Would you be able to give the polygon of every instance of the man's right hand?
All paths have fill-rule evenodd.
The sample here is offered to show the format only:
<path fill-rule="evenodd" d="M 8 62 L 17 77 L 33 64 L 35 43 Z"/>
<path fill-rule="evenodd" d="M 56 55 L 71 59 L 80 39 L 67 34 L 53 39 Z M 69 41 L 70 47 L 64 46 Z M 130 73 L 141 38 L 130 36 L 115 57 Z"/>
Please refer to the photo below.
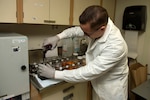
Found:
<path fill-rule="evenodd" d="M 55 49 L 55 47 L 56 47 L 59 40 L 59 37 L 57 36 L 54 36 L 50 37 L 44 40 L 43 43 L 43 47 L 50 44 L 52 45 L 51 51 L 53 49 Z"/>

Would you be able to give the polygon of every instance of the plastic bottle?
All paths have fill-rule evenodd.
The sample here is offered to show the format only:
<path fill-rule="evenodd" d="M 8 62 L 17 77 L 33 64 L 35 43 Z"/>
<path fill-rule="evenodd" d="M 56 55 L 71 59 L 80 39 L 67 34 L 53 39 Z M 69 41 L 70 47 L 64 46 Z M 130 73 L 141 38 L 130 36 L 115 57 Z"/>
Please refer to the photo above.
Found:
<path fill-rule="evenodd" d="M 74 37 L 73 40 L 73 51 L 76 53 L 78 53 L 80 49 L 80 42 L 78 37 Z"/>
<path fill-rule="evenodd" d="M 68 39 L 64 39 L 63 42 L 63 48 L 62 52 L 63 50 L 62 55 L 66 57 L 72 56 L 73 50 L 73 45 L 72 38 L 66 38 Z"/>

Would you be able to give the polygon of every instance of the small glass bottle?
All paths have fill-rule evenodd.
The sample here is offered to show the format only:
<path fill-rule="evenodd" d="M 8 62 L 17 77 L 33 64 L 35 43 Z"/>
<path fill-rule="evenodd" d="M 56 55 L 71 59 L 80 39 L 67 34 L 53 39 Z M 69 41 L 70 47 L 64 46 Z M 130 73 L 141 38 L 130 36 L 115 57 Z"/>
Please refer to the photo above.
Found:
<path fill-rule="evenodd" d="M 85 55 L 81 57 L 84 59 L 82 60 L 83 64 L 81 65 L 86 65 L 86 56 Z"/>
<path fill-rule="evenodd" d="M 56 70 L 60 70 L 61 68 L 60 69 L 61 66 L 59 60 L 56 60 L 55 63 L 55 68 Z"/>
<path fill-rule="evenodd" d="M 66 65 L 64 69 L 68 70 L 69 69 L 69 65 Z"/>
<path fill-rule="evenodd" d="M 77 68 L 83 67 L 82 66 L 80 62 L 77 62 Z"/>
<path fill-rule="evenodd" d="M 74 64 L 72 64 L 71 69 L 76 69 L 78 67 Z"/>
<path fill-rule="evenodd" d="M 77 61 L 78 53 L 73 53 L 72 60 L 76 65 L 78 61 L 78 59 Z"/>
<path fill-rule="evenodd" d="M 52 66 L 52 61 L 48 61 L 50 62 L 46 62 L 51 66 Z"/>
<path fill-rule="evenodd" d="M 69 70 L 76 69 L 76 65 L 74 63 L 70 65 L 68 69 Z"/>
<path fill-rule="evenodd" d="M 83 63 L 83 57 L 82 56 L 78 56 L 77 59 L 79 63 L 80 61 L 81 66 Z"/>
<path fill-rule="evenodd" d="M 66 58 L 66 65 L 72 65 L 74 63 L 73 60 L 72 60 L 68 58 Z"/>

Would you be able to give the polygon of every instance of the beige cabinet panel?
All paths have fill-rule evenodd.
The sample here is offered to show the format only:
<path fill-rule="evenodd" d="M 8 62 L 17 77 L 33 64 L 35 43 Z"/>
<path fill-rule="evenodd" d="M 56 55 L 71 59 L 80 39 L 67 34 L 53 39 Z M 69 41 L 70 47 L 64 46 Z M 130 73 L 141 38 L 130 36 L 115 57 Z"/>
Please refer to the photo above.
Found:
<path fill-rule="evenodd" d="M 75 98 L 74 97 L 74 92 L 75 88 L 74 84 L 67 83 L 60 86 L 56 86 L 58 87 L 48 89 L 45 91 L 41 93 L 42 100 L 64 100 L 64 99 L 64 98 L 68 98 L 69 99 L 65 99 L 66 100 L 71 100 L 69 98 Z M 73 93 L 73 96 L 70 97 L 70 93 L 72 95 Z M 72 99 L 75 100 L 79 100 L 77 99 Z"/>
<path fill-rule="evenodd" d="M 52 87 L 44 90 L 41 92 L 40 92 L 34 87 L 35 86 L 31 84 L 31 91 L 30 96 L 31 94 L 31 99 L 36 100 L 89 100 L 88 98 L 89 96 L 87 94 L 87 90 L 88 90 L 87 86 L 87 82 L 82 82 L 84 83 L 79 83 L 75 84 L 67 83 L 60 85 L 55 86 L 57 87 Z"/>
<path fill-rule="evenodd" d="M 81 13 L 85 10 L 85 8 L 91 5 L 100 5 L 101 1 L 102 0 L 74 0 L 74 9 L 73 13 L 74 11 L 73 16 L 73 25 L 79 25 L 79 17 Z"/>
<path fill-rule="evenodd" d="M 50 94 L 48 93 L 50 92 L 45 93 L 45 95 L 42 95 L 42 100 L 63 100 L 62 97 L 63 99 L 63 95 L 62 91 L 57 91 L 57 92 Z"/>
<path fill-rule="evenodd" d="M 0 0 L 0 22 L 11 23 L 16 23 L 17 22 L 16 13 L 16 0 Z"/>
<path fill-rule="evenodd" d="M 70 0 L 50 0 L 50 20 L 55 21 L 54 25 L 55 24 L 66 25 L 69 25 L 69 21 L 70 7 Z"/>
<path fill-rule="evenodd" d="M 28 23 L 45 24 L 56 24 L 65 25 L 69 25 L 69 21 L 70 5 L 70 0 L 23 0 L 23 4 L 24 18 L 24 23 Z"/>
<path fill-rule="evenodd" d="M 103 0 L 102 2 L 102 6 L 107 9 L 109 15 L 112 20 L 114 20 L 115 14 L 115 12 L 116 0 Z"/>
<path fill-rule="evenodd" d="M 23 22 L 26 23 L 44 23 L 44 20 L 49 19 L 49 0 L 23 0 L 23 9 L 24 15 Z"/>
<path fill-rule="evenodd" d="M 83 82 L 83 83 L 76 84 L 75 86 L 74 95 L 74 99 L 72 100 L 88 100 L 87 96 L 88 98 L 87 92 L 88 88 L 87 90 L 87 82 Z"/>

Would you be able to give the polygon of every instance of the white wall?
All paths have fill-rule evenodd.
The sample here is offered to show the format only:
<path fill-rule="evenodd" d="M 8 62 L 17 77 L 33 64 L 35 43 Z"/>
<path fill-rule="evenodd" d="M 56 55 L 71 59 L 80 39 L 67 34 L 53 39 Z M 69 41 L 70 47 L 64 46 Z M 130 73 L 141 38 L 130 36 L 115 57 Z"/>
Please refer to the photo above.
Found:
<path fill-rule="evenodd" d="M 121 30 L 124 36 L 124 30 L 122 30 L 122 22 L 123 14 L 125 7 L 135 5 L 146 5 L 147 7 L 147 20 L 146 31 L 143 33 L 139 34 L 138 50 L 138 56 L 137 61 L 144 65 L 148 64 L 149 67 L 148 70 L 150 74 L 150 27 L 149 29 L 150 25 L 150 1 L 148 0 L 117 0 L 115 17 L 115 23 Z"/>
<path fill-rule="evenodd" d="M 29 41 L 28 40 L 29 44 L 28 42 L 29 46 L 29 50 L 36 49 L 41 49 L 42 45 L 44 39 L 50 36 L 56 35 L 58 33 L 69 27 L 70 26 L 62 25 L 44 25 L 40 24 L 42 25 L 34 24 L 1 24 L 0 22 L 0 31 L 1 33 L 6 32 L 14 32 L 25 35 L 27 36 Z"/>

